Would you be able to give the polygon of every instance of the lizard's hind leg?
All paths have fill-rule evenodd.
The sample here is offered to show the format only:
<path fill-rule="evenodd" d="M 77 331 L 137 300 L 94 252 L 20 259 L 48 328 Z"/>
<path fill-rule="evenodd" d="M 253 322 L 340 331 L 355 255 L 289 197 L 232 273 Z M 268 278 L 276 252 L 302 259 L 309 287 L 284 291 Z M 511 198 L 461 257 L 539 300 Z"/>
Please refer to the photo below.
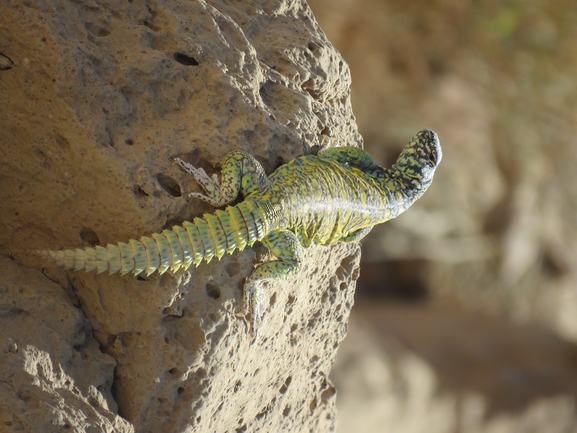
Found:
<path fill-rule="evenodd" d="M 224 162 L 221 173 L 221 179 L 219 183 L 218 176 L 209 177 L 202 168 L 197 168 L 179 158 L 174 159 L 184 170 L 193 175 L 195 179 L 205 192 L 205 194 L 197 193 L 190 193 L 189 196 L 200 199 L 216 207 L 221 207 L 234 201 L 240 194 L 244 197 L 252 193 L 263 190 L 268 187 L 269 181 L 262 167 L 258 161 L 248 153 L 241 151 L 236 151 L 228 154 Z"/>
<path fill-rule="evenodd" d="M 252 336 L 256 335 L 256 329 L 261 320 L 261 316 L 264 306 L 264 297 L 263 283 L 275 279 L 281 279 L 299 270 L 303 261 L 303 249 L 296 235 L 292 231 L 279 229 L 271 232 L 261 241 L 278 260 L 268 262 L 258 265 L 249 276 L 246 281 L 244 288 L 243 301 L 243 311 L 238 316 L 243 317 L 251 312 L 250 332 Z"/>

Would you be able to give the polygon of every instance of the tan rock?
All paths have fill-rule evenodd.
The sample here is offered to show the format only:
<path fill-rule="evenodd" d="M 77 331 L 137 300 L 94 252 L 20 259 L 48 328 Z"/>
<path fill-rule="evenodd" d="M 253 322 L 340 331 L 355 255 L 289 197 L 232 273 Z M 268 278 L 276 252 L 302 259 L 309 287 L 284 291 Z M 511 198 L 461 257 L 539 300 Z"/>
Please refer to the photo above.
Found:
<path fill-rule="evenodd" d="M 0 70 L 0 213 L 0 252 L 27 266 L 44 269 L 45 277 L 22 266 L 0 274 L 11 285 L 22 275 L 34 275 L 36 279 L 18 284 L 33 295 L 47 285 L 68 290 L 59 311 L 51 307 L 35 312 L 36 323 L 23 338 L 14 333 L 15 317 L 0 318 L 6 348 L 15 343 L 22 358 L 8 367 L 7 388 L 17 394 L 31 389 L 35 410 L 13 398 L 4 406 L 3 418 L 17 426 L 16 416 L 25 417 L 31 430 L 56 431 L 68 424 L 76 431 L 98 431 L 103 428 L 132 429 L 117 413 L 132 424 L 136 431 L 333 431 L 335 423 L 334 389 L 327 377 L 339 343 L 344 336 L 360 254 L 356 246 L 310 249 L 302 273 L 268 289 L 270 302 L 256 342 L 250 343 L 245 324 L 231 313 L 238 309 L 243 279 L 251 272 L 254 251 L 245 251 L 176 276 L 167 275 L 139 278 L 64 272 L 30 256 L 29 250 L 70 248 L 121 241 L 155 232 L 213 209 L 199 202 L 186 200 L 186 193 L 199 190 L 192 179 L 171 164 L 176 155 L 206 169 L 216 168 L 229 150 L 244 149 L 255 155 L 269 172 L 298 155 L 312 153 L 322 134 L 339 137 L 341 144 L 360 144 L 349 102 L 349 69 L 321 31 L 306 4 L 300 1 L 243 3 L 174 1 L 170 4 L 57 0 L 51 1 L 4 1 L 0 6 L 0 53 L 14 64 Z M 60 322 L 62 314 L 77 318 L 75 323 L 91 323 L 103 355 L 88 336 L 94 356 L 107 367 L 92 372 L 60 362 L 57 351 L 66 350 L 68 359 L 79 358 L 71 332 L 60 337 L 63 349 L 36 341 L 49 331 L 46 320 Z M 32 379 L 30 363 L 43 363 L 48 378 Z M 64 293 L 59 289 L 42 295 L 50 306 Z M 41 402 L 43 395 L 50 396 L 54 411 Z M 10 306 L 14 296 L 9 292 L 5 302 Z M 28 311 L 27 299 L 18 307 Z M 101 383 L 113 389 L 97 389 Z"/>
<path fill-rule="evenodd" d="M 112 357 L 101 352 L 98 342 L 91 335 L 91 325 L 74 305 L 78 301 L 74 295 L 48 279 L 39 271 L 23 267 L 6 258 L 0 258 L 0 370 L 2 374 L 0 390 L 0 431 L 61 431 L 65 430 L 95 432 L 133 432 L 133 428 L 128 422 L 117 415 L 117 405 L 111 392 L 114 370 L 116 363 Z"/>

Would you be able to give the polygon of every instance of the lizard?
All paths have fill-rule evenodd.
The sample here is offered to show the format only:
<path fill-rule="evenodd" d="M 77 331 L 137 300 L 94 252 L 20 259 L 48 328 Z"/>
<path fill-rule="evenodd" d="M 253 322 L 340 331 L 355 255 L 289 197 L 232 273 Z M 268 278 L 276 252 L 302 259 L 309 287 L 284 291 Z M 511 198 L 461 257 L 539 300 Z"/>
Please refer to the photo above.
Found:
<path fill-rule="evenodd" d="M 268 178 L 260 163 L 248 153 L 240 150 L 231 152 L 225 158 L 219 179 L 216 174 L 210 178 L 202 168 L 197 168 L 179 158 L 174 162 L 194 177 L 204 193 L 191 192 L 188 197 L 202 200 L 217 208 L 226 207 L 157 233 L 113 245 L 51 251 L 43 250 L 37 252 L 53 260 L 56 264 L 68 269 L 126 274 L 130 271 L 134 274 L 186 270 L 192 265 L 197 266 L 204 260 L 208 263 L 214 256 L 218 259 L 260 241 L 277 259 L 257 265 L 245 281 L 241 311 L 237 316 L 244 317 L 250 314 L 250 335 L 254 336 L 262 317 L 265 297 L 264 283 L 298 272 L 303 261 L 303 249 L 313 245 L 328 245 L 338 242 L 355 242 L 360 240 L 376 225 L 394 218 L 407 210 L 427 189 L 442 158 L 442 152 L 438 136 L 431 130 L 423 130 L 416 134 L 405 147 L 390 169 L 379 167 L 369 153 L 360 148 L 350 146 L 323 148 L 315 155 L 301 156 L 279 167 Z M 230 206 L 240 195 L 243 200 Z"/>

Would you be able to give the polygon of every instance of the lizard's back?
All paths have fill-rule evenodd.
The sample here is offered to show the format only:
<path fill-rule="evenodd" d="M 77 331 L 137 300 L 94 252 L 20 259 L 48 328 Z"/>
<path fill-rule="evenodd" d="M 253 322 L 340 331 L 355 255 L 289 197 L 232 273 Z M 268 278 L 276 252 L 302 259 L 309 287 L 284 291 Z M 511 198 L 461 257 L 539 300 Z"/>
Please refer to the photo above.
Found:
<path fill-rule="evenodd" d="M 270 176 L 271 186 L 261 194 L 256 194 L 254 199 L 278 203 L 283 214 L 278 224 L 295 232 L 305 247 L 312 243 L 324 245 L 340 240 L 352 232 L 371 226 L 383 220 L 383 216 L 386 212 L 386 197 L 370 175 L 358 169 L 331 159 L 315 156 L 303 156 L 295 159 L 279 168 Z"/>

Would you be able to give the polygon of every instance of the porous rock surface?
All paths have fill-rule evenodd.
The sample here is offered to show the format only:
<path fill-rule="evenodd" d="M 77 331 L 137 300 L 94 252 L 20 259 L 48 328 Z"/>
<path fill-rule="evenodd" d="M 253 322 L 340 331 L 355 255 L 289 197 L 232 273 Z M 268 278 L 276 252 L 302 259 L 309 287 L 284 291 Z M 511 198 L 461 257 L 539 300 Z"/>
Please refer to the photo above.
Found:
<path fill-rule="evenodd" d="M 117 406 L 111 393 L 111 387 L 115 362 L 113 358 L 101 352 L 97 341 L 92 337 L 90 324 L 75 305 L 74 294 L 48 279 L 39 270 L 27 269 L 4 257 L 0 261 L 0 337 L 2 344 L 0 355 L 0 369 L 2 376 L 0 391 L 0 431 L 64 431 L 73 427 L 75 431 L 108 432 L 128 432 L 133 430 L 129 423 L 117 415 Z"/>
<path fill-rule="evenodd" d="M 227 152 L 236 148 L 252 152 L 268 172 L 298 155 L 312 153 L 323 135 L 338 136 L 342 145 L 360 143 L 349 101 L 349 69 L 327 40 L 304 1 L 219 2 L 189 1 L 4 1 L 0 6 L 0 147 L 0 254 L 0 315 L 2 390 L 2 431 L 117 431 L 121 432 L 330 431 L 335 430 L 335 391 L 327 377 L 339 343 L 344 338 L 358 266 L 359 251 L 356 245 L 308 249 L 303 270 L 298 275 L 268 287 L 267 310 L 256 341 L 250 341 L 244 321 L 236 317 L 244 281 L 261 249 L 251 249 L 176 275 L 141 277 L 64 272 L 34 257 L 29 250 L 71 248 L 121 241 L 158 231 L 213 209 L 199 201 L 187 201 L 186 193 L 199 190 L 191 178 L 171 164 L 175 156 L 213 172 Z"/>

